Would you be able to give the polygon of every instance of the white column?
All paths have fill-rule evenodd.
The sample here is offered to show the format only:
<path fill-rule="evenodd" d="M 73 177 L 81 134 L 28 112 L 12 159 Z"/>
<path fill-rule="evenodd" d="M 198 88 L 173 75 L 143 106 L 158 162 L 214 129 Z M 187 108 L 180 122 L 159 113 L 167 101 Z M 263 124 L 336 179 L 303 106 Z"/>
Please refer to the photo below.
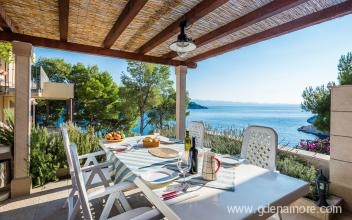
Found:
<path fill-rule="evenodd" d="M 176 138 L 183 140 L 185 135 L 185 127 L 186 109 L 185 105 L 186 93 L 186 81 L 187 67 L 185 66 L 178 66 L 175 68 L 176 80 Z"/>
<path fill-rule="evenodd" d="M 15 83 L 16 81 L 15 90 L 15 114 L 14 161 L 14 178 L 11 183 L 11 197 L 15 197 L 30 194 L 31 180 L 29 176 L 28 170 L 29 154 L 30 134 L 31 122 L 30 124 L 31 90 L 30 86 L 31 78 L 31 68 L 32 46 L 31 44 L 22 42 L 13 42 L 13 51 L 15 55 Z"/>

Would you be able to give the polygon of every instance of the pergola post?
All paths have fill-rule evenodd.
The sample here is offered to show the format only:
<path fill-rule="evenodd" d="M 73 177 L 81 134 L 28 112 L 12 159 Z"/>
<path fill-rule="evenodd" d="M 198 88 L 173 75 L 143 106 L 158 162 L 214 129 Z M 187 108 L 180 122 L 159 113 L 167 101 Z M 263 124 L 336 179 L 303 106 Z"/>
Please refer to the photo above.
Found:
<path fill-rule="evenodd" d="M 179 139 L 183 140 L 185 135 L 185 128 L 186 108 L 185 104 L 186 94 L 186 81 L 187 67 L 185 66 L 178 66 L 175 68 L 176 80 L 176 138 Z"/>
<path fill-rule="evenodd" d="M 31 184 L 31 179 L 29 176 L 29 152 L 31 120 L 30 121 L 31 99 L 31 90 L 30 86 L 31 78 L 31 68 L 32 46 L 31 44 L 22 42 L 13 42 L 13 51 L 15 55 L 15 79 L 16 83 L 15 98 L 15 117 L 14 140 L 14 177 L 11 183 L 11 198 L 30 194 Z"/>
<path fill-rule="evenodd" d="M 330 155 L 330 169 L 331 193 L 344 199 L 344 209 L 352 210 L 352 171 L 352 131 L 352 85 L 344 85 L 342 86 L 336 86 L 331 89 L 331 113 L 330 136 L 330 144 L 331 148 Z"/>

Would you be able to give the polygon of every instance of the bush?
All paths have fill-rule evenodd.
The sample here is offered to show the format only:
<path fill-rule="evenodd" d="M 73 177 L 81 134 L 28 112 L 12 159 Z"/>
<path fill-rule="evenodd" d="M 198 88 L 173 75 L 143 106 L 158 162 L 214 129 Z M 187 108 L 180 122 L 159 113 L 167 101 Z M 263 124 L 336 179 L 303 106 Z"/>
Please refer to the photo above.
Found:
<path fill-rule="evenodd" d="M 10 146 L 12 157 L 14 154 L 14 149 L 13 151 L 14 145 L 14 115 L 12 111 L 4 111 L 5 119 L 5 123 L 0 122 L 0 144 Z"/>
<path fill-rule="evenodd" d="M 160 130 L 160 135 L 171 138 L 175 138 L 176 137 L 175 126 L 165 126 L 161 129 Z"/>
<path fill-rule="evenodd" d="M 33 128 L 32 127 L 31 138 L 30 173 L 34 186 L 43 185 L 48 182 L 57 180 L 56 174 L 57 168 L 64 168 L 68 167 L 62 136 L 60 132 L 56 131 L 49 132 L 45 127 L 37 127 Z M 77 127 L 72 124 L 68 124 L 68 131 L 71 142 L 77 144 L 79 154 L 84 154 L 93 152 L 99 150 L 99 138 L 95 136 L 93 127 L 88 129 L 89 130 L 83 132 Z"/>
<path fill-rule="evenodd" d="M 42 127 L 36 127 L 32 128 L 31 135 L 31 141 L 30 145 L 31 149 L 30 154 L 30 166 L 29 172 L 32 179 L 32 184 L 35 186 L 39 185 L 43 185 L 47 182 L 57 180 L 56 171 L 59 167 L 59 162 L 56 157 L 56 155 L 50 152 L 52 149 L 53 145 L 52 141 L 50 144 L 49 140 L 52 139 L 46 128 Z"/>
<path fill-rule="evenodd" d="M 72 123 L 67 124 L 69 136 L 71 142 L 76 144 L 78 148 L 78 152 L 80 155 L 89 153 L 94 152 L 100 149 L 99 144 L 99 139 L 96 135 L 95 132 L 94 127 L 88 126 L 87 130 L 83 131 Z"/>
<path fill-rule="evenodd" d="M 316 188 L 315 181 L 317 177 L 317 170 L 313 165 L 306 161 L 296 156 L 291 155 L 287 153 L 283 153 L 281 151 L 278 155 L 277 165 L 277 169 L 283 174 L 303 180 L 309 183 L 310 185 L 310 190 L 307 196 L 309 198 L 313 200 L 317 200 Z"/>
<path fill-rule="evenodd" d="M 240 154 L 241 151 L 242 139 L 231 136 L 224 135 L 212 133 L 211 132 L 210 134 L 208 130 L 205 134 L 204 141 L 204 147 L 208 147 L 212 149 L 213 152 L 221 154 L 229 154 L 231 155 Z"/>
<path fill-rule="evenodd" d="M 330 138 L 325 138 L 327 139 L 306 140 L 301 140 L 299 145 L 296 147 L 299 149 L 325 154 L 330 155 Z"/>

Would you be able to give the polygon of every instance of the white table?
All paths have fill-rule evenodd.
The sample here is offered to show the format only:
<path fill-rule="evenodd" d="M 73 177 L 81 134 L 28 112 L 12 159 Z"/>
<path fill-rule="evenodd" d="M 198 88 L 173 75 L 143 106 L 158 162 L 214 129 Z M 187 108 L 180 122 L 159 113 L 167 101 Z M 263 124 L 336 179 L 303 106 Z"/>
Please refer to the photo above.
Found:
<path fill-rule="evenodd" d="M 149 154 L 147 149 L 142 148 L 131 152 L 117 153 L 113 154 L 129 169 L 137 175 L 137 177 L 133 180 L 138 187 L 143 191 L 151 202 L 169 219 L 220 219 L 224 220 L 229 219 L 264 219 L 273 214 L 267 213 L 262 214 L 258 212 L 260 208 L 267 206 L 286 206 L 309 192 L 309 186 L 306 182 L 275 172 L 270 171 L 250 164 L 243 164 L 235 168 L 235 192 L 206 187 L 192 187 L 191 192 L 187 192 L 187 196 L 196 196 L 169 206 L 159 198 L 164 188 L 151 190 L 138 176 L 139 175 L 146 162 L 155 161 L 154 164 L 166 159 L 157 158 Z M 248 207 L 246 211 L 241 212 L 229 213 L 228 209 L 235 206 L 240 207 Z M 182 145 L 165 145 L 177 150 L 182 149 Z M 113 144 L 102 143 L 102 146 L 106 151 L 108 146 L 113 146 Z M 135 141 L 135 138 L 126 138 L 126 142 Z"/>

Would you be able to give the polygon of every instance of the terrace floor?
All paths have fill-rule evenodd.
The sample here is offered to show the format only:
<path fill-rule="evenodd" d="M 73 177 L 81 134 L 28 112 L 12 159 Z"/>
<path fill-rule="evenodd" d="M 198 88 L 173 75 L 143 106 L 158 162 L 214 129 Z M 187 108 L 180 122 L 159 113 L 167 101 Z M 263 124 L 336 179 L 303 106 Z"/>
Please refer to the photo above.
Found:
<path fill-rule="evenodd" d="M 71 187 L 71 180 L 67 179 L 52 183 L 47 184 L 42 187 L 32 189 L 31 196 L 7 200 L 0 203 L 0 220 L 44 220 L 48 219 L 53 220 L 57 220 L 66 219 L 67 215 L 67 210 L 62 207 Z M 137 191 L 132 191 L 127 194 L 128 200 L 133 208 L 144 206 L 152 206 L 142 194 Z M 303 214 L 283 214 L 283 220 L 317 220 L 314 217 Z M 352 217 L 351 213 L 345 213 L 336 217 L 337 220 L 351 220 Z M 93 203 L 93 211 L 96 216 L 100 215 L 101 210 L 98 205 Z M 271 217 L 267 220 L 275 220 L 275 217 Z M 77 219 L 82 219 L 82 216 L 77 216 Z M 115 209 L 114 212 L 119 213 Z"/>

